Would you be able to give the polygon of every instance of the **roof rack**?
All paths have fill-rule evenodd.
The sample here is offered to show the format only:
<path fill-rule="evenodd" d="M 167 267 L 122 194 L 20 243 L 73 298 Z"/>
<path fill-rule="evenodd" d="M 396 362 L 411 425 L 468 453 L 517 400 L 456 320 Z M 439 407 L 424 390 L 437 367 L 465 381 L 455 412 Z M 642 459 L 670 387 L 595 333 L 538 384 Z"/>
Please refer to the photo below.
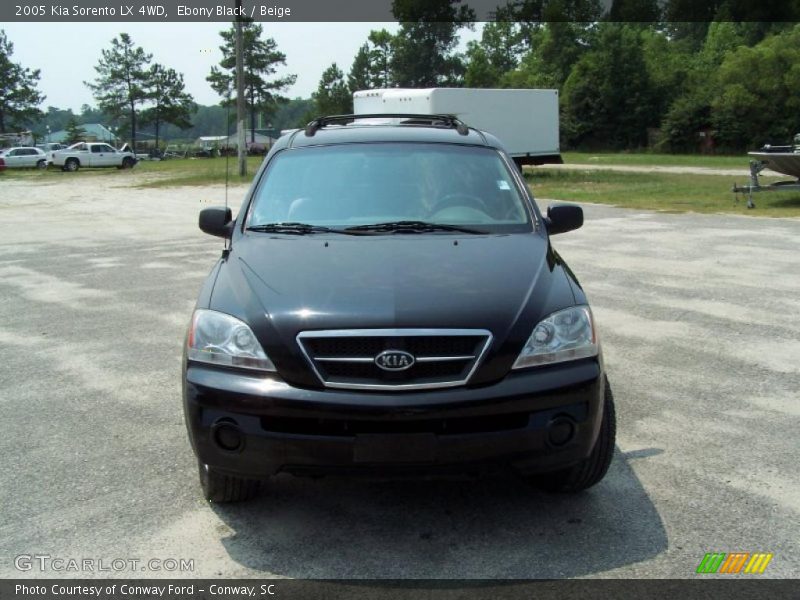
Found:
<path fill-rule="evenodd" d="M 469 132 L 469 127 L 453 115 L 443 114 L 422 114 L 400 113 L 377 113 L 373 114 L 361 114 L 337 115 L 318 117 L 309 122 L 305 128 L 305 135 L 312 138 L 318 130 L 332 124 L 345 124 L 353 122 L 358 119 L 397 118 L 406 120 L 406 124 L 420 125 L 428 123 L 432 126 L 442 126 L 456 129 L 459 134 L 466 136 Z"/>

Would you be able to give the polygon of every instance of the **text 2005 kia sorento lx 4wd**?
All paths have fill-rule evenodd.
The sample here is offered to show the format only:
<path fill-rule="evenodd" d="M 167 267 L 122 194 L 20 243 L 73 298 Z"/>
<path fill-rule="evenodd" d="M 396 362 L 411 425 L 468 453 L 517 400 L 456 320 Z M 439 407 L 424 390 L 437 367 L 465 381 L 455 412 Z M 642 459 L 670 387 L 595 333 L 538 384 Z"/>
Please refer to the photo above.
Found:
<path fill-rule="evenodd" d="M 340 473 L 385 477 L 483 471 L 507 464 L 549 490 L 578 491 L 597 483 L 606 473 L 613 454 L 616 421 L 592 313 L 574 275 L 550 245 L 549 236 L 580 227 L 584 218 L 579 206 L 553 206 L 542 216 L 518 171 L 497 139 L 444 115 L 325 117 L 281 138 L 267 156 L 234 221 L 228 208 L 207 208 L 200 213 L 200 229 L 231 240 L 202 287 L 186 338 L 183 383 L 185 417 L 207 499 L 230 502 L 254 496 L 261 481 L 278 472 L 312 475 Z"/>

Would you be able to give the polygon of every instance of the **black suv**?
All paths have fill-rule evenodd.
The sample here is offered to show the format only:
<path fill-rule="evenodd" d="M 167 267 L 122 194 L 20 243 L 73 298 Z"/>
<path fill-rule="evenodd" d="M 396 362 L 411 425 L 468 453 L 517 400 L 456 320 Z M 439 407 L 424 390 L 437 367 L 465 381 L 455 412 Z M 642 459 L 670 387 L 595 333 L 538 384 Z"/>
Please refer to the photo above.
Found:
<path fill-rule="evenodd" d="M 183 401 L 189 436 L 197 457 L 205 498 L 219 502 L 253 497 L 263 479 L 280 472 L 308 475 L 343 473 L 383 477 L 414 474 L 477 473 L 508 464 L 549 490 L 577 491 L 595 484 L 605 475 L 613 454 L 615 431 L 614 409 L 591 311 L 575 277 L 550 244 L 549 236 L 581 227 L 584 215 L 576 205 L 552 206 L 543 217 L 518 170 L 497 139 L 446 115 L 364 115 L 315 119 L 304 129 L 283 136 L 267 155 L 234 221 L 228 208 L 207 208 L 200 213 L 200 229 L 230 241 L 202 287 L 187 335 L 183 368 Z"/>

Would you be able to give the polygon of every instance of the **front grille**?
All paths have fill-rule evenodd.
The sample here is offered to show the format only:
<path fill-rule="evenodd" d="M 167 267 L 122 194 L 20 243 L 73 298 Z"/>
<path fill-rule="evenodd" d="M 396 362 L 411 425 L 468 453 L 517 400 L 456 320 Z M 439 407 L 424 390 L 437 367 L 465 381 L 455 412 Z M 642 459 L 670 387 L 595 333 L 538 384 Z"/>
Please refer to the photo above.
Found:
<path fill-rule="evenodd" d="M 424 329 L 412 330 L 350 330 L 302 332 L 296 338 L 311 366 L 324 385 L 330 388 L 403 390 L 451 387 L 465 384 L 477 367 L 491 342 L 491 333 L 485 330 L 438 330 Z M 414 358 L 413 365 L 403 370 L 383 370 L 376 362 L 376 357 L 387 350 L 406 353 Z"/>

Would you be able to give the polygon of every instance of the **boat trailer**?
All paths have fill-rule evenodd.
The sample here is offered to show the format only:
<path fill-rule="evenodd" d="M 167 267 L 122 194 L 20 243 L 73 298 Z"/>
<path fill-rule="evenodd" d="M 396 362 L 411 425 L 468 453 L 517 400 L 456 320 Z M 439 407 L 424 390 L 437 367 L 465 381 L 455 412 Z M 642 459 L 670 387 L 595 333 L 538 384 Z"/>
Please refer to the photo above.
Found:
<path fill-rule="evenodd" d="M 792 181 L 783 181 L 764 185 L 760 184 L 759 177 L 760 173 L 769 166 L 767 162 L 759 160 L 750 160 L 750 180 L 749 185 L 739 186 L 735 183 L 731 191 L 735 194 L 736 203 L 739 199 L 738 194 L 742 194 L 747 195 L 747 208 L 755 208 L 755 204 L 753 201 L 753 194 L 756 193 L 772 191 L 800 191 L 800 179 Z"/>
<path fill-rule="evenodd" d="M 738 193 L 747 194 L 747 208 L 754 208 L 753 194 L 768 191 L 800 191 L 800 133 L 794 136 L 794 145 L 782 146 L 765 145 L 758 151 L 748 153 L 751 158 L 750 163 L 750 184 L 741 187 L 734 184 L 732 191 L 735 195 L 735 201 L 738 202 Z M 797 179 L 793 181 L 787 181 L 761 185 L 759 181 L 759 175 L 765 168 Z"/>

